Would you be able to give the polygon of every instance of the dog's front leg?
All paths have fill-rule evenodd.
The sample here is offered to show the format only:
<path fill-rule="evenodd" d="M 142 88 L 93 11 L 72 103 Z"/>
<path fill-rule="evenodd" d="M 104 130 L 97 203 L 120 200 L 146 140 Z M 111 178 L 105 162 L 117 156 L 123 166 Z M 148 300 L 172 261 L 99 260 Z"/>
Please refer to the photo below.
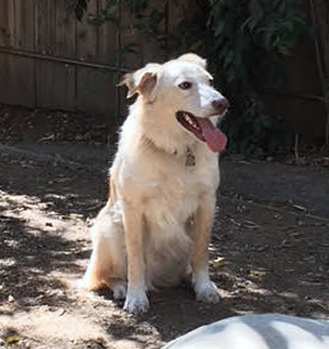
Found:
<path fill-rule="evenodd" d="M 123 221 L 125 233 L 125 239 L 127 252 L 128 268 L 128 289 L 124 309 L 131 313 L 135 314 L 145 312 L 149 309 L 149 302 L 146 294 L 145 271 L 144 251 L 143 240 L 143 219 L 142 212 L 136 207 L 129 204 L 124 204 L 123 217 Z"/>
<path fill-rule="evenodd" d="M 197 300 L 209 303 L 217 303 L 219 300 L 219 294 L 216 285 L 210 280 L 208 263 L 209 257 L 208 248 L 210 240 L 216 202 L 216 198 L 207 196 L 202 201 L 202 206 L 199 207 L 194 217 L 194 229 L 193 233 L 194 247 L 192 259 L 193 279 L 194 290 L 195 290 Z"/>

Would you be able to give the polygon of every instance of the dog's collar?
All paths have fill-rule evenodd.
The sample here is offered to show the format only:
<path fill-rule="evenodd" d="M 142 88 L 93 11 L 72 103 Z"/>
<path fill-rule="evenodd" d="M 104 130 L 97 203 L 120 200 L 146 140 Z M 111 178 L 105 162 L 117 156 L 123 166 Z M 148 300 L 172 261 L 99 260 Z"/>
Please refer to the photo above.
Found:
<path fill-rule="evenodd" d="M 144 135 L 143 134 L 142 140 L 143 138 L 143 143 L 149 147 L 151 147 L 155 150 L 159 152 L 165 153 L 165 154 L 177 157 L 180 157 L 179 152 L 176 150 L 172 152 L 168 152 L 167 150 L 156 145 L 153 140 L 148 137 Z M 192 149 L 188 146 L 187 147 L 184 155 L 185 161 L 185 166 L 188 167 L 194 167 L 196 164 L 196 158 L 194 153 Z"/>

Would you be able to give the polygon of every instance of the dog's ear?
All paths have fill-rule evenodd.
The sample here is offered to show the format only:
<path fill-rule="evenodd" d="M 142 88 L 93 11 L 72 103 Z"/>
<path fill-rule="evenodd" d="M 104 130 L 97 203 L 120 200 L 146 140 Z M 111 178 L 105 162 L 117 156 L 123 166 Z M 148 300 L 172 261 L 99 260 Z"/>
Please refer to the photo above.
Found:
<path fill-rule="evenodd" d="M 157 88 L 160 75 L 160 65 L 151 63 L 133 73 L 129 73 L 125 74 L 118 85 L 121 86 L 125 85 L 128 87 L 128 91 L 127 98 L 131 98 L 133 96 L 137 93 L 141 95 L 149 102 L 153 102 L 156 96 Z"/>
<path fill-rule="evenodd" d="M 201 57 L 196 54 L 192 53 L 188 53 L 184 54 L 177 58 L 179 59 L 177 60 L 184 61 L 200 65 L 203 69 L 206 69 L 207 67 L 207 63 L 206 59 L 205 59 Z"/>

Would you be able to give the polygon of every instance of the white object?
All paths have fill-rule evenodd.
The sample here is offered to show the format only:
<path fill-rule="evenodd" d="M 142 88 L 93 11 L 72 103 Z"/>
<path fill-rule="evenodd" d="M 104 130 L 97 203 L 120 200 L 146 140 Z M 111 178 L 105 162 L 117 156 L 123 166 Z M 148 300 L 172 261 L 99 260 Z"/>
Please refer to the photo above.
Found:
<path fill-rule="evenodd" d="M 248 315 L 232 317 L 198 328 L 174 340 L 165 346 L 163 349 L 329 349 L 329 321 L 323 320 L 317 320 L 277 314 L 265 314 L 261 315 Z"/>

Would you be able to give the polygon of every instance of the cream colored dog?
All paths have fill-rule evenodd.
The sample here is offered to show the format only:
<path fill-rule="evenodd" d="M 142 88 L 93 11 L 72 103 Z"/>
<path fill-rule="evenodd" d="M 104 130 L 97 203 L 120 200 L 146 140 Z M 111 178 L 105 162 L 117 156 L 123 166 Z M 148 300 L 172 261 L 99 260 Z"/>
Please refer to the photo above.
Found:
<path fill-rule="evenodd" d="M 197 300 L 214 303 L 219 300 L 217 288 L 210 280 L 208 270 L 208 249 L 216 201 L 216 190 L 219 184 L 218 153 L 225 149 L 226 137 L 215 125 L 218 118 L 224 115 L 228 107 L 228 101 L 211 86 L 212 77 L 206 70 L 206 61 L 198 56 L 190 53 L 163 64 L 149 64 L 134 73 L 125 75 L 121 84 L 128 85 L 128 97 L 138 94 L 137 100 L 130 108 L 129 115 L 122 127 L 118 150 L 110 172 L 110 194 L 108 202 L 98 215 L 92 228 L 93 250 L 83 284 L 89 289 L 96 289 L 106 286 L 112 289 L 114 298 L 126 298 L 124 308 L 131 313 L 145 312 L 149 306 L 146 292 L 156 286 L 166 286 L 178 283 L 187 273 L 192 271 L 192 280 Z"/>

